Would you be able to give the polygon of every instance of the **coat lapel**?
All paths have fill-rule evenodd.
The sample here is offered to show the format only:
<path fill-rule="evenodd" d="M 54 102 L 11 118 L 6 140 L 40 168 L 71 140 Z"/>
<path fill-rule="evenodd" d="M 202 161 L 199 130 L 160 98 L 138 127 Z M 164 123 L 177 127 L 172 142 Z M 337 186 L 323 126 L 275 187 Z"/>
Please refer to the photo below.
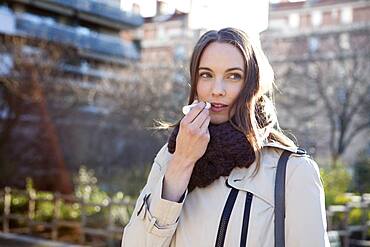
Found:
<path fill-rule="evenodd" d="M 269 204 L 269 205 L 274 206 L 274 195 L 275 179 L 277 163 L 281 153 L 279 150 L 287 150 L 293 153 L 297 153 L 297 147 L 287 147 L 279 143 L 275 142 L 271 142 L 264 144 L 262 150 L 260 168 L 258 172 L 255 176 L 252 176 L 254 171 L 256 167 L 256 161 L 248 168 L 234 168 L 230 174 L 228 180 L 228 184 L 233 187 L 240 190 L 252 192 L 256 196 L 257 196 Z"/>

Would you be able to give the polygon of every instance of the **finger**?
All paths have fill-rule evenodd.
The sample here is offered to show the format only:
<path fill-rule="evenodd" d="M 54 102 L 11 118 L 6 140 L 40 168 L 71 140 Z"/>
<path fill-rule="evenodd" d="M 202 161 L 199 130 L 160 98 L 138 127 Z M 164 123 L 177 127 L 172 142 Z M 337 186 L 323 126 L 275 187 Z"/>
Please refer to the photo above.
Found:
<path fill-rule="evenodd" d="M 189 113 L 186 115 L 185 116 L 182 121 L 185 123 L 191 123 L 205 107 L 205 102 L 199 102 L 195 107 L 191 109 Z"/>
<path fill-rule="evenodd" d="M 198 103 L 197 99 L 196 101 L 195 99 L 193 103 L 189 105 L 183 106 L 182 111 L 184 115 L 187 115 L 190 111 L 192 108 L 193 107 L 197 105 Z"/>
<path fill-rule="evenodd" d="M 186 115 L 190 112 L 192 108 L 196 106 L 198 102 L 196 99 L 191 105 L 189 105 L 183 106 L 182 111 L 184 115 Z M 205 106 L 206 109 L 210 109 L 211 108 L 211 104 L 209 102 L 205 102 L 206 105 Z"/>
<path fill-rule="evenodd" d="M 206 119 L 209 115 L 209 110 L 207 109 L 203 109 L 202 112 L 200 112 L 198 116 L 193 120 L 194 121 L 190 123 L 190 127 L 191 126 L 194 128 L 200 128 L 202 124 Z"/>
<path fill-rule="evenodd" d="M 209 115 L 202 124 L 200 128 L 202 133 L 204 132 L 208 132 L 208 128 L 210 121 L 210 120 L 211 119 Z"/>

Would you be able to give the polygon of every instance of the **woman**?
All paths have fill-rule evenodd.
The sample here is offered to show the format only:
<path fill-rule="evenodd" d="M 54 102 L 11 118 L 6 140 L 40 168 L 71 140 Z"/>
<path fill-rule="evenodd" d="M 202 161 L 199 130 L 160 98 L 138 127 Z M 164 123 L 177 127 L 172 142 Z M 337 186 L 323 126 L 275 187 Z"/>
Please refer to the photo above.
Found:
<path fill-rule="evenodd" d="M 271 247 L 275 244 L 275 205 L 274 196 L 276 169 L 280 156 L 285 149 L 292 153 L 287 161 L 285 197 L 285 225 L 282 239 L 277 240 L 276 243 L 284 242 L 286 247 L 314 247 L 329 246 L 326 230 L 326 219 L 324 203 L 324 193 L 317 164 L 297 148 L 294 143 L 281 132 L 277 120 L 275 109 L 271 100 L 273 85 L 273 72 L 263 52 L 252 42 L 244 32 L 230 27 L 216 31 L 209 31 L 202 36 L 195 46 L 190 64 L 191 88 L 189 103 L 198 103 L 176 126 L 169 139 L 156 156 L 146 184 L 137 201 L 135 209 L 129 223 L 124 230 L 122 246 L 170 246 L 174 247 L 225 246 Z M 211 103 L 211 109 L 207 110 L 205 102 Z"/>

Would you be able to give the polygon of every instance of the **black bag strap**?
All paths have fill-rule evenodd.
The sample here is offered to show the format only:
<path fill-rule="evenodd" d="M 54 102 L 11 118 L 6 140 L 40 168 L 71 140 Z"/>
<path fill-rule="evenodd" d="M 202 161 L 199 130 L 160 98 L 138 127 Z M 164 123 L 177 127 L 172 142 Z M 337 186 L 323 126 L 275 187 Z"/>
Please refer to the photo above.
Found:
<path fill-rule="evenodd" d="M 225 181 L 227 187 L 231 188 L 230 192 L 223 211 L 219 225 L 218 232 L 216 240 L 215 247 L 223 247 L 225 239 L 226 233 L 227 228 L 231 213 L 235 203 L 237 196 L 239 190 L 232 187 L 228 184 L 228 180 Z M 249 222 L 251 206 L 253 197 L 253 193 L 248 192 L 246 193 L 245 202 L 243 220 L 241 232 L 241 236 L 240 245 L 242 247 L 246 246 L 247 237 Z"/>
<path fill-rule="evenodd" d="M 275 183 L 275 220 L 274 234 L 275 236 L 275 247 L 285 247 L 285 193 L 286 171 L 287 162 L 292 151 L 284 150 L 279 159 L 277 167 Z M 215 247 L 222 247 L 224 244 L 226 232 L 229 221 L 231 214 L 233 208 L 238 194 L 238 190 L 230 186 L 226 179 L 226 186 L 232 188 L 227 199 L 220 221 L 216 240 Z M 249 221 L 250 212 L 253 195 L 250 191 L 246 195 L 243 219 L 241 238 L 240 246 L 245 246 L 246 244 Z M 298 148 L 295 153 L 300 154 L 307 154 L 305 150 Z"/>
<path fill-rule="evenodd" d="M 274 226 L 275 240 L 275 247 L 285 247 L 285 188 L 286 168 L 287 162 L 291 152 L 284 150 L 279 159 L 276 173 L 275 184 L 275 222 Z"/>
<path fill-rule="evenodd" d="M 215 247 L 223 247 L 225 239 L 227 228 L 231 214 L 233 208 L 238 194 L 239 190 L 233 188 L 232 187 L 226 202 L 224 208 L 220 221 L 216 240 L 215 245 Z M 227 179 L 226 182 L 227 184 Z"/>
<path fill-rule="evenodd" d="M 292 152 L 290 151 L 284 150 L 279 159 L 277 167 L 275 182 L 275 222 L 274 226 L 275 242 L 275 247 L 285 247 L 285 192 L 286 172 L 286 168 L 288 159 Z M 303 149 L 299 147 L 295 153 L 303 155 L 308 153 Z"/>
<path fill-rule="evenodd" d="M 245 202 L 243 218 L 243 221 L 241 235 L 240 247 L 244 247 L 246 246 L 248 231 L 249 221 L 251 208 L 252 198 L 253 200 L 253 195 L 251 192 L 247 192 Z"/>

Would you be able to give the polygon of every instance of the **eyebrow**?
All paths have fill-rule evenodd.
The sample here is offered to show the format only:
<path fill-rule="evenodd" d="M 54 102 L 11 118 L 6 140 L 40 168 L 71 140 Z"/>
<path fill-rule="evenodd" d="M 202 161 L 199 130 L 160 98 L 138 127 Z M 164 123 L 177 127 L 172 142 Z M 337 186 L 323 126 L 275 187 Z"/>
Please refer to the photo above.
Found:
<path fill-rule="evenodd" d="M 238 70 L 242 72 L 244 71 L 239 67 L 233 67 L 228 69 L 224 72 L 234 71 L 232 70 Z M 205 70 L 212 71 L 210 68 L 206 67 L 199 67 L 198 70 Z"/>

